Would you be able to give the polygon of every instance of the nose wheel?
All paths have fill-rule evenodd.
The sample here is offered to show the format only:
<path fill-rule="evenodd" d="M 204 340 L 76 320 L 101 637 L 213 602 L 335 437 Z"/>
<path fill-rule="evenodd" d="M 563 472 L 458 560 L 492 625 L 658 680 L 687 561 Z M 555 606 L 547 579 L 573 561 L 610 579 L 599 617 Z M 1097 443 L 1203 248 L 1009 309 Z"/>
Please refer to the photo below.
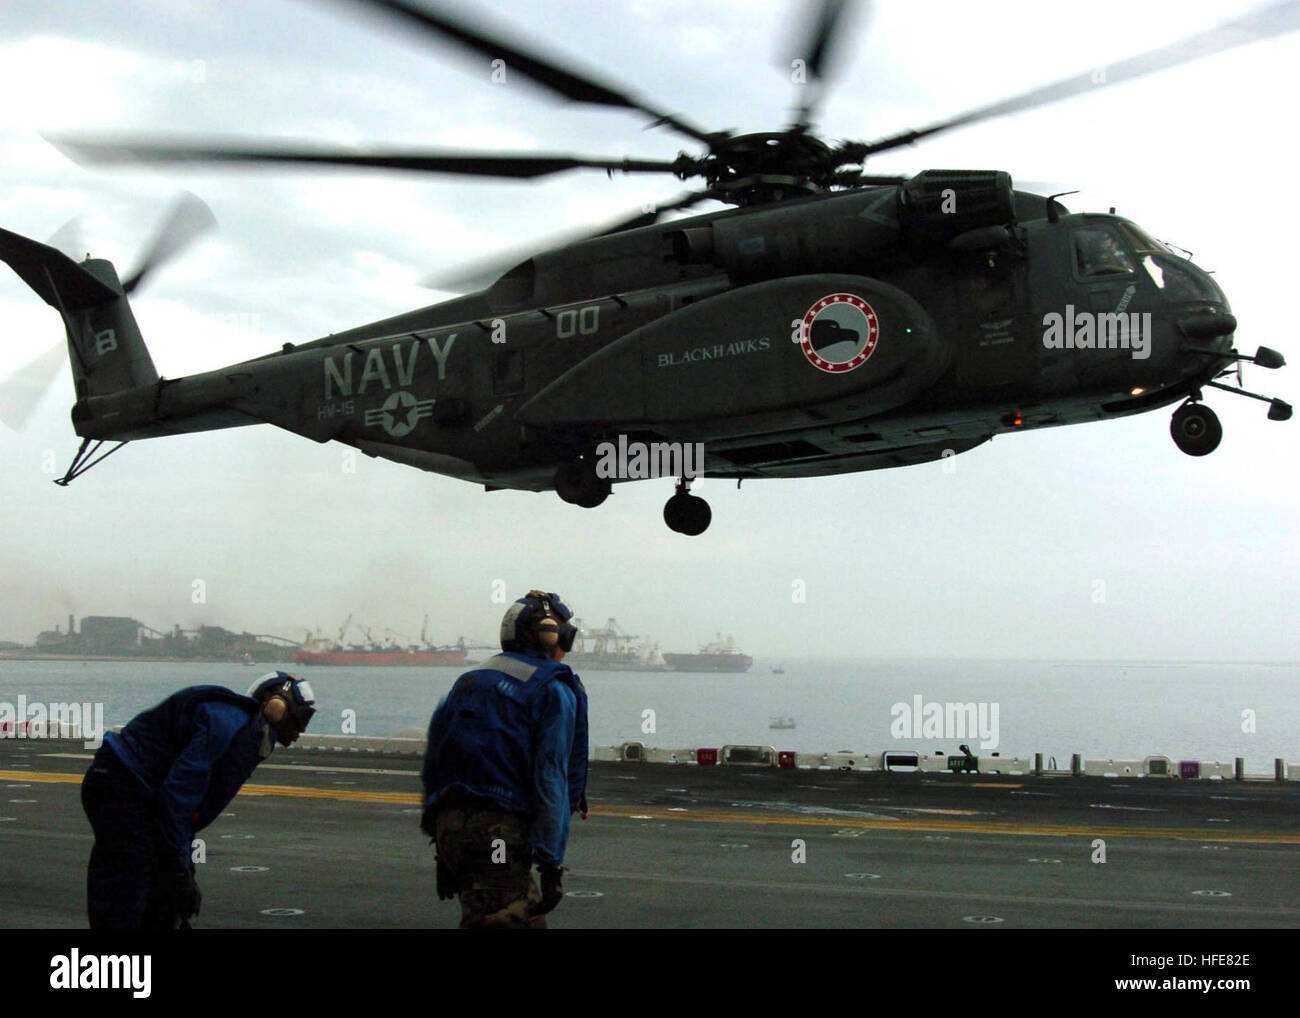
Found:
<path fill-rule="evenodd" d="M 671 530 L 690 536 L 699 535 L 707 529 L 711 521 L 711 509 L 707 501 L 697 496 L 689 494 L 689 482 L 684 479 L 678 482 L 676 493 L 666 502 L 663 512 L 664 521 Z"/>
<path fill-rule="evenodd" d="M 1188 402 L 1179 407 L 1174 413 L 1171 423 L 1171 435 L 1178 448 L 1186 454 L 1193 456 L 1204 456 L 1214 451 L 1222 439 L 1222 427 L 1216 414 L 1206 405 L 1195 402 Z"/>

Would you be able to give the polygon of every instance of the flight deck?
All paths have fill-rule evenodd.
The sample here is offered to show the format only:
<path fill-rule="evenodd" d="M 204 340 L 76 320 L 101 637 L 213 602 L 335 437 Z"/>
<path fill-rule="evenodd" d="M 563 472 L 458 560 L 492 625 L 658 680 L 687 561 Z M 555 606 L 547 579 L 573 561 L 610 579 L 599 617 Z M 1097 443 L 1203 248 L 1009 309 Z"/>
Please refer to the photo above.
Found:
<path fill-rule="evenodd" d="M 549 918 L 552 929 L 710 928 L 795 929 L 1113 928 L 1226 929 L 1300 927 L 1300 785 L 1293 781 L 1164 779 L 872 771 L 596 761 L 590 766 L 588 819 L 574 818 L 564 881 L 566 898 Z M 219 820 L 200 834 L 204 859 L 197 869 L 204 903 L 195 928 L 455 928 L 460 910 L 435 895 L 433 850 L 420 830 L 419 755 L 295 748 L 277 751 L 255 774 Z M 80 782 L 93 753 L 76 740 L 3 739 L 0 753 L 0 928 L 85 929 L 85 878 L 93 836 L 80 804 Z"/>

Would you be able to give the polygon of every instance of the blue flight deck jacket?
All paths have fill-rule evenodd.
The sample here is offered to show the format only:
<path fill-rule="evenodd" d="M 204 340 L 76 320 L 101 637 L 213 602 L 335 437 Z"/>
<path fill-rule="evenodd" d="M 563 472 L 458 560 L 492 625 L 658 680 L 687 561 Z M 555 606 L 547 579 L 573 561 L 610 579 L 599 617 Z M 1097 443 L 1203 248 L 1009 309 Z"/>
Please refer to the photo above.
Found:
<path fill-rule="evenodd" d="M 130 721 L 120 733 L 106 732 L 104 740 L 154 799 L 160 835 L 168 850 L 167 863 L 175 873 L 190 870 L 193 834 L 207 826 L 223 811 L 275 742 L 274 730 L 266 722 L 256 701 L 219 686 L 186 687 Z"/>
<path fill-rule="evenodd" d="M 531 818 L 529 842 L 533 860 L 540 865 L 561 866 L 565 854 L 573 810 L 584 810 L 588 746 L 586 693 L 579 679 L 568 666 L 539 655 L 502 652 L 461 676 L 435 711 L 430 723 L 422 775 L 425 797 L 425 830 L 432 834 L 434 818 L 441 804 L 485 802 Z"/>

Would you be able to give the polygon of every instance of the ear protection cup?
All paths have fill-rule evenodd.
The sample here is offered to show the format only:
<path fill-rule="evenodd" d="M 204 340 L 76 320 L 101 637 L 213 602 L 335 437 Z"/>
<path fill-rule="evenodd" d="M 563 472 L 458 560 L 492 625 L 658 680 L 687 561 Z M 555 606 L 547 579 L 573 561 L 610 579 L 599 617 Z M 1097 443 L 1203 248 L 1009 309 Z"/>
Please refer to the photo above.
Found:
<path fill-rule="evenodd" d="M 555 619 L 549 618 L 544 618 L 537 623 L 534 632 L 538 644 L 547 651 L 553 650 L 560 641 L 560 632 L 559 625 Z"/>
<path fill-rule="evenodd" d="M 272 725 L 277 726 L 282 723 L 288 711 L 288 702 L 281 696 L 273 696 L 268 699 L 263 707 L 263 714 Z"/>

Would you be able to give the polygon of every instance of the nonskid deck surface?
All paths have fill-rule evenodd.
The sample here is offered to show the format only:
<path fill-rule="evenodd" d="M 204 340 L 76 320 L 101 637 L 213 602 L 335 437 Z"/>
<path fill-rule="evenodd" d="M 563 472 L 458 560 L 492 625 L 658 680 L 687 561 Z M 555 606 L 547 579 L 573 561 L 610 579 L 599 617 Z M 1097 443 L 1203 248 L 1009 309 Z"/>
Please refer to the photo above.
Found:
<path fill-rule="evenodd" d="M 589 785 L 591 816 L 574 820 L 564 883 L 567 898 L 550 918 L 553 928 L 1088 928 L 1218 928 L 1300 927 L 1300 784 L 1288 783 L 876 773 L 594 762 Z M 452 928 L 460 910 L 435 898 L 433 852 L 419 829 L 419 759 L 410 755 L 281 750 L 259 769 L 222 818 L 200 834 L 207 852 L 198 874 L 204 897 L 196 928 Z M 76 742 L 4 739 L 0 752 L 0 929 L 85 927 L 85 868 L 92 840 L 78 792 L 91 753 Z"/>

